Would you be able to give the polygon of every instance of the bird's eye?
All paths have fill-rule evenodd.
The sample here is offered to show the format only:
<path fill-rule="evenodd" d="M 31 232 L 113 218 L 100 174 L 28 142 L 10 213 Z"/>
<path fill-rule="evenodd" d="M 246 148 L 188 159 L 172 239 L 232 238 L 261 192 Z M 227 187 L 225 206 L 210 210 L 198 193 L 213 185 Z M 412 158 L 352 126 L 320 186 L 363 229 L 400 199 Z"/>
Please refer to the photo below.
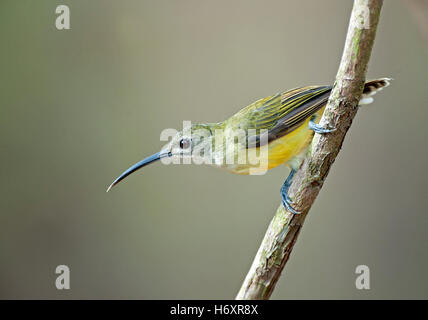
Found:
<path fill-rule="evenodd" d="M 183 138 L 185 139 L 181 139 L 179 143 L 180 148 L 182 149 L 186 149 L 190 147 L 190 143 L 189 139 Z"/>

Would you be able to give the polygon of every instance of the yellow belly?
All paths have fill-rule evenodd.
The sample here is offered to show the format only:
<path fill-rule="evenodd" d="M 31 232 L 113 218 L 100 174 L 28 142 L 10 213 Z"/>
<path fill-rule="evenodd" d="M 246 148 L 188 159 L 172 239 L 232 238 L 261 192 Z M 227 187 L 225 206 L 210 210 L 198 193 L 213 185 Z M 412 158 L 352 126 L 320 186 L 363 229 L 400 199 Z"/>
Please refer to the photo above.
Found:
<path fill-rule="evenodd" d="M 293 131 L 288 134 L 269 143 L 268 148 L 268 161 L 267 166 L 251 165 L 250 164 L 240 165 L 226 166 L 226 169 L 231 172 L 244 175 L 253 174 L 261 174 L 284 163 L 286 163 L 303 152 L 309 145 L 313 136 L 313 131 L 309 127 L 310 117 L 303 124 Z M 322 108 L 316 113 L 317 115 L 315 122 L 318 123 L 325 108 Z"/>

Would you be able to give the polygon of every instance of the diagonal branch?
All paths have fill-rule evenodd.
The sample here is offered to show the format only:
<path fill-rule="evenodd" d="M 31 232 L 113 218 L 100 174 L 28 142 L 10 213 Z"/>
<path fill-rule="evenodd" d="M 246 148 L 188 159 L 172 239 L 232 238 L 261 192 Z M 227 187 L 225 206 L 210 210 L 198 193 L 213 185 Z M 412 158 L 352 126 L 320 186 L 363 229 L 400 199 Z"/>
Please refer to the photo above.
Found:
<path fill-rule="evenodd" d="M 289 190 L 289 194 L 294 203 L 293 206 L 302 213 L 296 216 L 285 210 L 281 205 L 276 212 L 271 222 L 251 267 L 238 294 L 236 299 L 269 299 L 288 259 L 302 227 L 307 214 L 316 198 L 341 147 L 347 132 L 358 109 L 358 103 L 362 93 L 368 64 L 373 46 L 383 0 L 355 0 L 349 24 L 344 50 L 334 86 L 320 124 L 324 127 L 337 128 L 334 132 L 325 135 L 315 134 L 312 143 L 311 148 L 298 172 L 295 176 Z"/>

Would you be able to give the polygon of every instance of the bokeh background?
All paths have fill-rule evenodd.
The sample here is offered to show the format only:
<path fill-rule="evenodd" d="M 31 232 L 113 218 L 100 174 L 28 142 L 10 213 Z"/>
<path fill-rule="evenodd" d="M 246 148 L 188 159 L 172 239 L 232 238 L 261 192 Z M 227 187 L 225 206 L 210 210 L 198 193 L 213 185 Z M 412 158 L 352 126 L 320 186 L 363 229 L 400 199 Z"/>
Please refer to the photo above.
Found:
<path fill-rule="evenodd" d="M 1 0 L 0 5 L 0 151 L 0 298 L 38 298 L 227 299 L 235 296 L 248 270 L 269 223 L 280 201 L 279 189 L 288 173 L 287 167 L 279 167 L 262 176 L 238 176 L 210 167 L 184 165 L 168 166 L 157 163 L 133 175 L 110 193 L 104 192 L 112 180 L 131 164 L 159 150 L 164 143 L 158 138 L 164 128 L 182 128 L 182 119 L 197 122 L 221 121 L 255 100 L 293 87 L 314 84 L 332 84 L 342 53 L 352 1 L 217 0 L 213 1 L 186 0 L 62 1 Z M 427 71 L 428 45 L 406 5 L 401 0 L 385 1 L 367 78 L 389 76 L 395 79 L 392 86 L 375 97 L 375 103 L 360 110 L 322 191 L 310 213 L 291 257 L 272 297 L 276 299 L 417 299 L 428 298 L 427 137 Z M 71 30 L 59 31 L 55 28 L 55 7 L 60 4 L 69 5 L 71 12 Z M 55 286 L 55 267 L 62 263 L 71 268 L 71 290 L 58 291 Z M 371 290 L 355 289 L 355 267 L 363 263 L 371 269 Z"/>

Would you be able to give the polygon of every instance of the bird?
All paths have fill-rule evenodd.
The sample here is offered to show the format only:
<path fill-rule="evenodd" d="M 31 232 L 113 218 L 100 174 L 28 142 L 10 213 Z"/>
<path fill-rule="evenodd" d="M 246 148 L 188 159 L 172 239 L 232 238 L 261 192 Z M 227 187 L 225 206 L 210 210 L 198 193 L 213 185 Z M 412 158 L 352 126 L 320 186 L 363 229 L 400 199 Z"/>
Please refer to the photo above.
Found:
<path fill-rule="evenodd" d="M 249 175 L 262 174 L 271 169 L 284 164 L 290 168 L 290 173 L 280 189 L 280 193 L 283 206 L 290 212 L 294 214 L 300 214 L 292 207 L 293 202 L 288 195 L 288 191 L 295 173 L 299 167 L 309 146 L 314 134 L 329 134 L 336 128 L 325 128 L 319 125 L 319 121 L 323 113 L 333 86 L 305 86 L 278 93 L 256 101 L 222 122 L 193 124 L 176 133 L 166 145 L 158 152 L 138 162 L 125 171 L 108 186 L 107 192 L 132 173 L 158 160 L 170 160 L 189 159 L 202 164 L 208 164 L 225 169 L 230 172 L 242 175 Z M 390 85 L 392 78 L 380 78 L 365 82 L 359 105 L 373 103 L 373 95 Z"/>

